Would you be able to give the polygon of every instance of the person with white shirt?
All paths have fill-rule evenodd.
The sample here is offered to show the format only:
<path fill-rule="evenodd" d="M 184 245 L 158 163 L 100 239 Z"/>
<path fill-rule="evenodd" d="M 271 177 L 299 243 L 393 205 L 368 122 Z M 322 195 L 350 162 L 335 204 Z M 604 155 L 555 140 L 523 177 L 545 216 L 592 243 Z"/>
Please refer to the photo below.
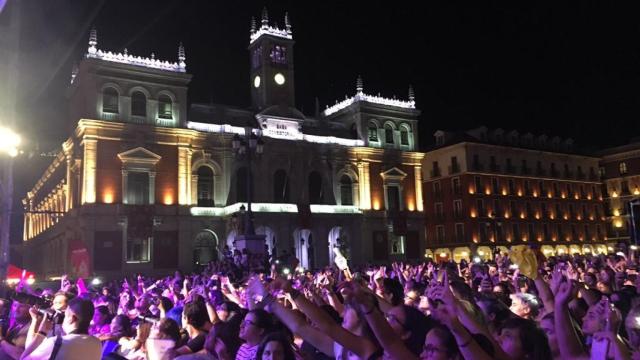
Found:
<path fill-rule="evenodd" d="M 50 359 L 67 360 L 101 360 L 101 344 L 98 339 L 87 334 L 94 311 L 94 307 L 91 301 L 79 298 L 75 298 L 70 301 L 66 310 L 62 326 L 65 335 L 46 338 L 46 334 L 52 329 L 53 323 L 50 316 L 40 317 L 35 309 L 31 309 L 32 320 L 25 350 L 22 355 L 21 360 L 46 360 Z"/>

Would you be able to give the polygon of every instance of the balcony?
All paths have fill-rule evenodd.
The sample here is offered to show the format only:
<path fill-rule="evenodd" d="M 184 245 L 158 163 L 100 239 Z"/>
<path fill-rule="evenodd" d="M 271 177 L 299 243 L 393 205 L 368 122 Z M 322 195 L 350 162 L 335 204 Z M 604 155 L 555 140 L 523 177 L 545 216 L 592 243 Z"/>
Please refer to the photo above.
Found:
<path fill-rule="evenodd" d="M 456 174 L 460 172 L 460 168 L 459 164 L 456 163 L 449 166 L 448 169 L 450 175 Z"/>
<path fill-rule="evenodd" d="M 431 178 L 441 177 L 441 172 L 439 168 L 435 168 L 431 170 L 430 173 Z"/>

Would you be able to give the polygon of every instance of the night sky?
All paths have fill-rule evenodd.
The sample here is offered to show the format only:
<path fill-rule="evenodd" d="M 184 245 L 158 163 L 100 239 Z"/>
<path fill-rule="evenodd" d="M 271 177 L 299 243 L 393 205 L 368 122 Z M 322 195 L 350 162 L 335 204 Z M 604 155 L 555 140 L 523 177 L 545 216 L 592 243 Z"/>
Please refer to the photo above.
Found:
<path fill-rule="evenodd" d="M 18 112 L 24 132 L 38 140 L 42 149 L 51 150 L 68 135 L 64 94 L 73 62 L 79 60 L 86 50 L 88 33 L 92 25 L 98 30 L 99 49 L 122 51 L 126 47 L 129 53 L 148 56 L 153 51 L 157 58 L 176 60 L 178 43 L 182 41 L 186 47 L 188 71 L 194 76 L 189 92 L 189 102 L 213 102 L 244 107 L 249 104 L 248 50 L 249 23 L 252 15 L 259 19 L 264 4 L 268 8 L 271 21 L 283 25 L 284 12 L 289 11 L 295 42 L 295 76 L 297 107 L 312 116 L 315 100 L 317 96 L 322 108 L 355 92 L 355 78 L 361 73 L 367 93 L 406 98 L 408 85 L 414 84 L 418 108 L 422 110 L 420 128 L 422 145 L 428 145 L 436 129 L 460 130 L 480 125 L 574 138 L 583 147 L 600 147 L 621 144 L 640 134 L 639 110 L 640 82 L 640 22 L 637 18 L 638 10 L 604 2 L 586 1 L 566 3 L 473 2 L 463 5 L 448 1 L 427 1 L 418 9 L 413 2 L 251 1 L 151 1 L 120 0 L 98 1 L 73 0 L 46 1 L 23 1 L 20 10 Z M 9 0 L 0 18 L 0 27 L 16 7 L 17 1 Z"/>
<path fill-rule="evenodd" d="M 74 125 L 68 117 L 65 93 L 73 63 L 81 59 L 86 51 L 89 31 L 95 25 L 100 49 L 121 51 L 126 47 L 131 54 L 149 56 L 153 51 L 157 58 L 176 61 L 178 44 L 182 41 L 186 49 L 188 72 L 194 75 L 189 91 L 189 102 L 217 103 L 245 107 L 250 103 L 248 42 L 251 15 L 259 20 L 263 5 L 268 7 L 271 22 L 284 23 L 284 13 L 288 10 L 293 29 L 297 107 L 312 116 L 316 97 L 323 108 L 354 93 L 356 77 L 362 74 L 366 93 L 406 99 L 409 83 L 414 86 L 420 117 L 420 139 L 423 149 L 431 143 L 434 130 L 462 130 L 481 125 L 574 138 L 579 146 L 594 149 L 623 144 L 640 134 L 640 24 L 638 8 L 623 7 L 616 2 L 480 2 L 424 1 L 419 9 L 416 2 L 386 1 L 157 1 L 119 0 L 97 1 L 75 0 L 0 0 L 0 6 L 7 1 L 0 16 L 0 62 L 15 61 L 15 91 L 7 74 L 0 74 L 0 94 L 15 93 L 16 129 L 24 135 L 26 152 L 37 153 L 59 149 L 61 142 L 68 137 Z M 52 159 L 35 155 L 18 166 L 16 192 L 17 204 Z M 15 219 L 17 229 L 21 229 L 20 219 Z"/>

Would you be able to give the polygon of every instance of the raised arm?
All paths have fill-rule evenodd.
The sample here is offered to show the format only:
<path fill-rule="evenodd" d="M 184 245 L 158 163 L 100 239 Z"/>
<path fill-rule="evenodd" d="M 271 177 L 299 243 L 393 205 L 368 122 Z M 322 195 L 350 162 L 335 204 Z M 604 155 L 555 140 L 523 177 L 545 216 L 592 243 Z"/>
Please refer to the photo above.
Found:
<path fill-rule="evenodd" d="M 589 359 L 589 355 L 584 349 L 574 328 L 572 320 L 569 312 L 568 303 L 575 297 L 576 290 L 572 283 L 563 277 L 558 286 L 557 292 L 555 295 L 554 314 L 555 330 L 558 341 L 559 348 L 562 358 L 567 359 Z M 553 277 L 562 276 L 561 272 L 555 270 Z"/>
<path fill-rule="evenodd" d="M 338 324 L 323 310 L 319 308 L 302 296 L 296 291 L 291 288 L 289 283 L 279 279 L 274 281 L 274 286 L 280 286 L 285 291 L 289 292 L 301 311 L 306 314 L 317 327 L 322 332 L 329 335 L 334 341 L 339 343 L 345 348 L 349 350 L 361 358 L 367 358 L 376 352 L 376 346 L 369 340 L 361 336 L 358 336 L 348 331 Z"/>

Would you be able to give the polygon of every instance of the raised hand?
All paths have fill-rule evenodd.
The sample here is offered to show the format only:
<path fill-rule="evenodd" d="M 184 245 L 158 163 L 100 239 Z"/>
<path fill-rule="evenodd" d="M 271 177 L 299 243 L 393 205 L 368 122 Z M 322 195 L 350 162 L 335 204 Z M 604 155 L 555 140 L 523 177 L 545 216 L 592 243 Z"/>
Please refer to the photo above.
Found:
<path fill-rule="evenodd" d="M 264 285 L 260 280 L 258 277 L 252 277 L 249 281 L 247 287 L 247 292 L 252 295 L 258 295 L 262 297 L 265 297 L 268 293 L 268 292 Z"/>
<path fill-rule="evenodd" d="M 572 282 L 566 279 L 562 279 L 558 287 L 557 292 L 555 295 L 555 301 L 556 305 L 567 305 L 575 297 L 577 293 L 577 289 Z"/>

